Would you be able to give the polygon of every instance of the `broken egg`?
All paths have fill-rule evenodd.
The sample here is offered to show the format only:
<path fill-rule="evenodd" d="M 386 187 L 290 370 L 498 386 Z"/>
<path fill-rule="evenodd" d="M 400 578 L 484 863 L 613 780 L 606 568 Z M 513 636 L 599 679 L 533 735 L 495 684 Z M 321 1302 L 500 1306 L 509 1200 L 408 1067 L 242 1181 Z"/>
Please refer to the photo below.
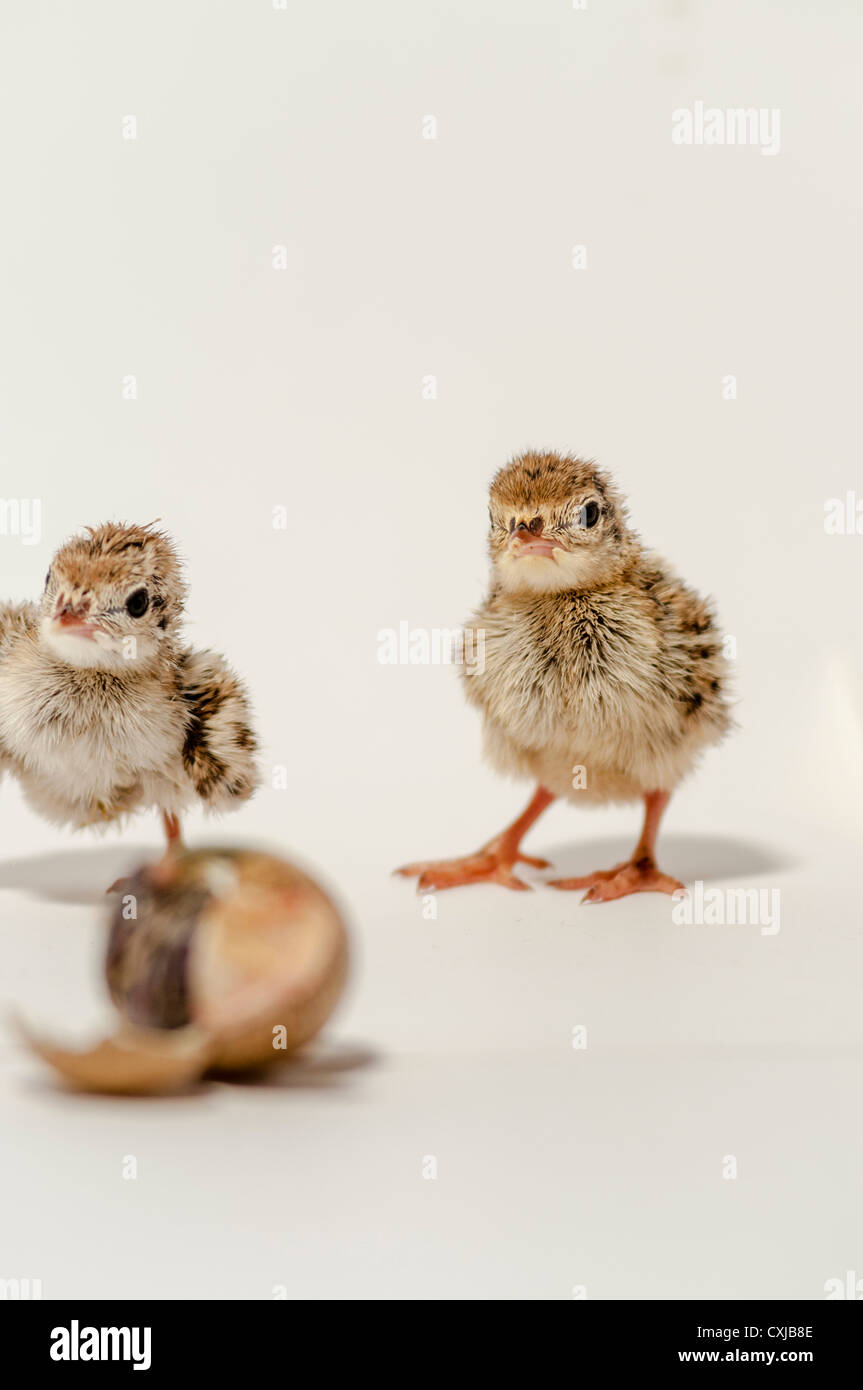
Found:
<path fill-rule="evenodd" d="M 270 853 L 218 848 L 176 852 L 160 862 L 145 865 L 123 882 L 121 894 L 111 913 L 106 960 L 107 983 L 120 1020 L 115 1036 L 86 1051 L 69 1051 L 24 1032 L 29 1045 L 70 1084 L 84 1090 L 118 1094 L 151 1094 L 184 1088 L 208 1072 L 246 1071 L 279 1063 L 317 1034 L 333 1011 L 345 986 L 348 962 L 347 934 L 340 914 L 328 894 L 300 868 Z"/>

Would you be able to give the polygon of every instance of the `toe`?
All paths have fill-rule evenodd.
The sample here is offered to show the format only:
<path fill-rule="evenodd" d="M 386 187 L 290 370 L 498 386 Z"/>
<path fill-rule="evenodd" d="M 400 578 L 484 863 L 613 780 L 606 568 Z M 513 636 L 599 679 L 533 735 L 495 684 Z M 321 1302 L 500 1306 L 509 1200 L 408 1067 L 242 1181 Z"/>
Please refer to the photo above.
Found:
<path fill-rule="evenodd" d="M 634 893 L 647 892 L 660 892 L 671 894 L 683 886 L 676 880 L 652 867 L 640 870 L 635 864 L 628 864 L 594 884 L 581 901 L 591 903 L 614 901 Z"/>
<path fill-rule="evenodd" d="M 656 871 L 654 877 L 654 881 L 651 885 L 652 890 L 662 892 L 671 895 L 678 891 L 685 890 L 685 885 L 672 877 Z"/>
<path fill-rule="evenodd" d="M 494 881 L 511 890 L 518 891 L 531 891 L 530 885 L 520 879 L 509 870 L 501 866 L 494 875 Z"/>
<path fill-rule="evenodd" d="M 463 874 L 457 874 L 430 866 L 429 868 L 420 874 L 417 884 L 417 892 L 421 894 L 425 892 L 443 890 L 468 882 L 470 880 Z"/>
<path fill-rule="evenodd" d="M 518 861 L 526 864 L 537 869 L 546 869 L 551 867 L 551 862 L 542 858 L 529 856 L 524 854 L 519 854 Z"/>
<path fill-rule="evenodd" d="M 394 871 L 397 875 L 418 878 L 417 889 L 419 893 L 441 890 L 483 882 L 492 882 L 516 891 L 528 891 L 529 885 L 512 874 L 512 862 L 484 851 L 458 860 L 428 861 L 404 866 Z"/>
<path fill-rule="evenodd" d="M 415 877 L 420 876 L 433 866 L 433 861 L 419 861 L 421 862 L 412 863 L 398 867 L 393 872 L 395 876 L 410 877 Z"/>
<path fill-rule="evenodd" d="M 548 886 L 564 891 L 578 890 L 592 887 L 597 884 L 614 877 L 617 871 L 613 869 L 606 871 L 596 871 L 588 875 L 549 881 Z"/>
<path fill-rule="evenodd" d="M 595 903 L 612 901 L 639 890 L 623 875 L 619 874 L 604 881 L 595 884 L 585 896 L 582 902 Z"/>

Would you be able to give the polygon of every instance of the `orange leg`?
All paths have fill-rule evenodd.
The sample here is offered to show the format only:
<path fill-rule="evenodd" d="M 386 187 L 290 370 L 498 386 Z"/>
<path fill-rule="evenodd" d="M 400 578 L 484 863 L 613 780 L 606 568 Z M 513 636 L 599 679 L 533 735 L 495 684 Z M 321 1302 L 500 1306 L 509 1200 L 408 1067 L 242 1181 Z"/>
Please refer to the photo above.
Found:
<path fill-rule="evenodd" d="M 523 862 L 537 868 L 549 868 L 548 861 L 528 856 L 520 852 L 520 843 L 528 830 L 555 798 L 551 792 L 539 786 L 528 806 L 518 819 L 474 854 L 461 858 L 439 861 L 424 861 L 406 865 L 396 870 L 397 874 L 407 877 L 418 877 L 418 891 L 449 888 L 478 882 L 495 882 L 513 890 L 527 890 L 530 886 L 511 872 L 517 862 Z"/>
<path fill-rule="evenodd" d="M 183 844 L 180 823 L 178 817 L 169 812 L 162 811 L 162 820 L 167 843 L 164 855 L 159 863 L 166 873 L 171 873 L 170 866 L 174 864 L 176 854 L 183 848 Z M 106 891 L 107 894 L 124 892 L 131 880 L 125 877 L 115 880 Z"/>
<path fill-rule="evenodd" d="M 170 854 L 183 847 L 180 823 L 178 817 L 171 813 L 163 811 L 162 818 L 167 844 L 166 854 Z"/>
<path fill-rule="evenodd" d="M 671 894 L 684 887 L 682 883 L 658 870 L 654 856 L 656 839 L 661 818 L 671 794 L 662 790 L 645 794 L 645 817 L 640 839 L 630 859 L 606 871 L 597 871 L 586 876 L 553 881 L 548 885 L 561 890 L 588 889 L 582 902 L 593 903 L 613 900 L 636 892 L 655 891 Z"/>

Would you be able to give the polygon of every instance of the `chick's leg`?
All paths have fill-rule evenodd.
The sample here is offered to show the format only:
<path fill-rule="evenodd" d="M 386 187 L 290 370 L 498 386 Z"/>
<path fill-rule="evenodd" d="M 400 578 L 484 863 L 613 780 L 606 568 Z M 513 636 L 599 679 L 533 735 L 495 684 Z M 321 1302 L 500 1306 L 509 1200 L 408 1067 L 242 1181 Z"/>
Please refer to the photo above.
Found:
<path fill-rule="evenodd" d="M 418 891 L 448 888 L 482 882 L 495 882 L 513 890 L 527 890 L 530 886 L 511 872 L 517 862 L 523 862 L 537 868 L 549 868 L 548 861 L 524 855 L 520 850 L 521 841 L 528 830 L 555 798 L 554 794 L 539 786 L 523 814 L 503 831 L 474 854 L 451 860 L 417 862 L 398 868 L 396 873 L 406 877 L 418 877 Z"/>
<path fill-rule="evenodd" d="M 606 871 L 599 871 L 580 877 L 551 881 L 550 886 L 563 890 L 588 889 L 582 901 L 591 903 L 609 901 L 637 892 L 654 891 L 671 894 L 685 886 L 681 882 L 659 871 L 654 858 L 656 839 L 661 818 L 671 794 L 662 790 L 645 794 L 645 817 L 640 839 L 630 859 Z"/>
<path fill-rule="evenodd" d="M 183 848 L 183 843 L 180 822 L 178 817 L 172 813 L 162 811 L 162 818 L 166 839 L 165 858 L 169 858 L 179 850 Z"/>
<path fill-rule="evenodd" d="M 180 823 L 178 817 L 171 813 L 162 811 L 162 819 L 166 840 L 166 848 L 163 856 L 159 864 L 165 866 L 168 872 L 174 863 L 177 852 L 183 848 L 183 843 Z M 107 894 L 124 893 L 132 880 L 124 876 L 114 881 L 106 891 Z"/>

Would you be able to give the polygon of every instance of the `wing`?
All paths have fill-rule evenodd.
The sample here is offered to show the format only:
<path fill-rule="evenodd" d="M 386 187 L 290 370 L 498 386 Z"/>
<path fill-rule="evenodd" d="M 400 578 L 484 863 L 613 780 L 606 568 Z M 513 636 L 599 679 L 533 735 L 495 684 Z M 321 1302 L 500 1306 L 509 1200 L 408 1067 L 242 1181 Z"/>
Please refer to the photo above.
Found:
<path fill-rule="evenodd" d="M 37 623 L 37 606 L 29 601 L 21 604 L 9 603 L 0 604 L 0 660 L 5 655 L 15 640 L 20 636 L 33 631 Z"/>
<path fill-rule="evenodd" d="M 257 741 L 251 727 L 251 712 L 245 687 L 220 655 L 209 651 L 197 652 L 189 650 L 181 658 L 178 681 L 179 693 L 187 708 L 188 719 L 182 757 L 186 772 L 206 807 L 214 811 L 228 810 L 251 797 L 259 781 L 256 759 Z"/>

